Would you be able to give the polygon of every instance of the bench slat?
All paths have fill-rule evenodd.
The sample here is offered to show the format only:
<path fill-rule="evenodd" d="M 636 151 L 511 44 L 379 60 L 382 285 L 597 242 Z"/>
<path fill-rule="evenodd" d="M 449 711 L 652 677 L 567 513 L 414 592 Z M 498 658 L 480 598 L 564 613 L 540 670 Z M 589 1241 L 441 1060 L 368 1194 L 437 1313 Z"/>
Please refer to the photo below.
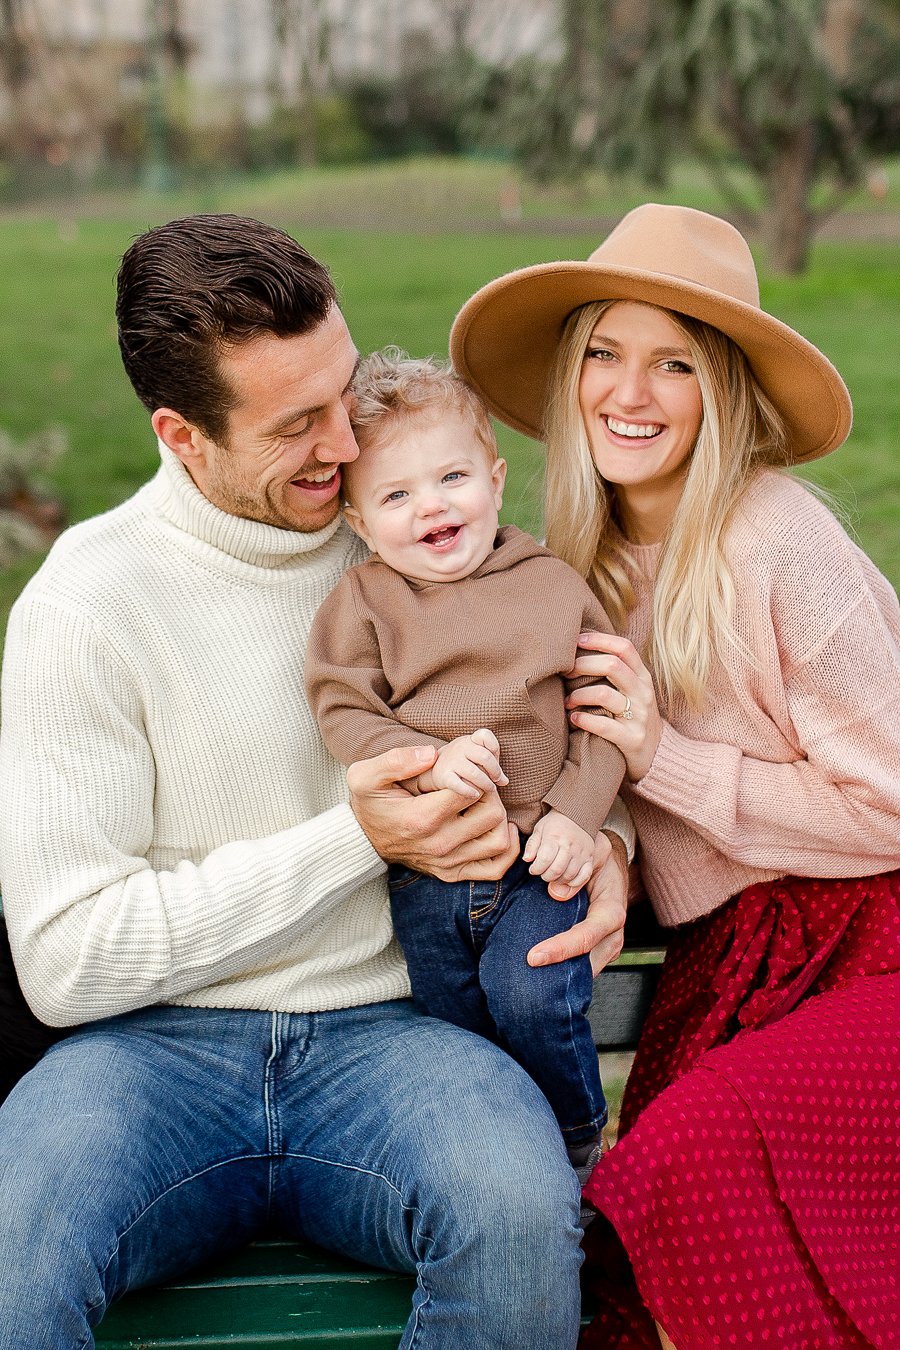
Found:
<path fill-rule="evenodd" d="M 256 1350 L 282 1350 L 288 1346 L 335 1350 L 357 1342 L 371 1350 L 395 1350 L 409 1315 L 415 1280 L 411 1276 L 370 1269 L 344 1258 L 296 1242 L 261 1242 L 163 1288 L 133 1293 L 110 1309 L 95 1334 L 97 1346 L 107 1350 L 182 1350 L 192 1346 L 208 1350 L 236 1350 L 242 1346 Z"/>
<path fill-rule="evenodd" d="M 156 1289 L 132 1293 L 111 1308 L 95 1333 L 98 1350 L 264 1350 L 346 1350 L 351 1342 L 369 1350 L 396 1350 L 409 1316 L 415 1285 L 414 1277 L 366 1268 L 346 1258 L 292 1241 L 263 1240 L 176 1283 Z"/>
<path fill-rule="evenodd" d="M 607 967 L 595 982 L 592 1002 L 588 1013 L 595 1043 L 600 1051 L 633 1049 L 637 1043 L 641 1029 L 654 994 L 662 967 L 659 963 L 635 965 L 612 965 Z"/>

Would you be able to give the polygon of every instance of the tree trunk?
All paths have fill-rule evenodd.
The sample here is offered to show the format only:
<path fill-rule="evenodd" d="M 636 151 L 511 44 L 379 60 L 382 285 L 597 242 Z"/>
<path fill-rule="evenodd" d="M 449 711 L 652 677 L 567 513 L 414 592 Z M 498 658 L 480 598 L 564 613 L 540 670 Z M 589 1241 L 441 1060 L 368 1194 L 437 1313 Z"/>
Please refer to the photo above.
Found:
<path fill-rule="evenodd" d="M 815 173 L 815 150 L 814 129 L 807 125 L 787 131 L 781 141 L 766 176 L 765 229 L 770 261 L 774 270 L 792 275 L 801 274 L 807 265 L 810 245 L 818 221 L 810 204 L 810 195 Z"/>
<path fill-rule="evenodd" d="M 848 80 L 853 68 L 854 46 L 866 18 L 866 0 L 827 0 L 820 30 L 822 45 L 825 51 L 830 69 L 842 81 Z"/>
<path fill-rule="evenodd" d="M 30 72 L 30 62 L 28 45 L 20 30 L 21 12 L 21 0 L 0 0 L 0 68 L 10 93 L 14 97 L 27 82 Z"/>
<path fill-rule="evenodd" d="M 316 165 L 318 158 L 316 115 L 316 102 L 327 84 L 327 75 L 329 35 L 323 0 L 271 0 L 271 18 L 274 50 L 271 82 L 273 110 L 280 106 L 294 113 L 297 127 L 296 162 L 300 167 L 310 168 Z"/>
<path fill-rule="evenodd" d="M 561 7 L 561 21 L 566 57 L 566 78 L 569 84 L 571 105 L 573 112 L 571 135 L 574 150 L 584 153 L 591 146 L 598 132 L 602 97 L 601 60 L 602 32 L 606 27 L 598 22 L 601 17 L 605 18 L 606 4 L 597 5 L 596 0 L 563 0 Z"/>

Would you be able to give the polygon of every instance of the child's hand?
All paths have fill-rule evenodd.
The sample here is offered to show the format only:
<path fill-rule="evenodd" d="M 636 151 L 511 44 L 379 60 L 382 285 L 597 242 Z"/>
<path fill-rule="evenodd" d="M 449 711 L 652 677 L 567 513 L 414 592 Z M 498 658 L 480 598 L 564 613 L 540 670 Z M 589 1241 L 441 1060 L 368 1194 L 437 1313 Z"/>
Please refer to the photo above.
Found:
<path fill-rule="evenodd" d="M 558 894 L 568 888 L 570 899 L 588 882 L 592 873 L 594 857 L 594 840 L 589 834 L 567 817 L 552 809 L 538 821 L 527 842 L 522 856 L 524 861 L 531 863 L 530 874 L 541 876 L 546 882 L 555 882 L 554 892 Z"/>
<path fill-rule="evenodd" d="M 430 770 L 419 778 L 419 785 L 426 790 L 447 788 L 474 800 L 491 788 L 506 786 L 509 780 L 500 767 L 499 758 L 500 747 L 497 738 L 490 730 L 482 728 L 472 734 L 458 737 L 440 749 L 437 760 Z"/>

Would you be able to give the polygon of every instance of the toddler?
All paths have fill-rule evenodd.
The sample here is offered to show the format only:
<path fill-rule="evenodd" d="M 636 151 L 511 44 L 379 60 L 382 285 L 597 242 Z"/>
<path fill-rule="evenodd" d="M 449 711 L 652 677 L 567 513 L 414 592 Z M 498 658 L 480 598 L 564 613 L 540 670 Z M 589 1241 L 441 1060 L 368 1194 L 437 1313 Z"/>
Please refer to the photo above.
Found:
<path fill-rule="evenodd" d="M 608 618 L 582 577 L 520 530 L 497 526 L 505 475 L 488 414 L 475 394 L 447 368 L 431 360 L 413 360 L 392 349 L 363 361 L 355 386 L 354 430 L 361 450 L 358 460 L 344 466 L 345 516 L 374 554 L 344 576 L 316 614 L 308 648 L 306 679 L 309 700 L 329 750 L 345 765 L 401 745 L 427 744 L 439 752 L 433 766 L 416 780 L 416 791 L 446 788 L 474 799 L 495 785 L 525 847 L 501 881 L 446 883 L 395 865 L 388 870 L 393 923 L 407 960 L 414 1001 L 427 1012 L 487 1036 L 505 1048 L 533 1077 L 553 1107 L 575 1169 L 583 1177 L 599 1155 L 606 1108 L 587 1014 L 593 981 L 588 956 L 534 969 L 525 960 L 531 946 L 585 917 L 595 840 L 623 777 L 624 760 L 607 741 L 569 729 L 563 699 L 582 630 L 611 630 Z M 570 899 L 561 902 L 548 896 L 548 882 Z"/>

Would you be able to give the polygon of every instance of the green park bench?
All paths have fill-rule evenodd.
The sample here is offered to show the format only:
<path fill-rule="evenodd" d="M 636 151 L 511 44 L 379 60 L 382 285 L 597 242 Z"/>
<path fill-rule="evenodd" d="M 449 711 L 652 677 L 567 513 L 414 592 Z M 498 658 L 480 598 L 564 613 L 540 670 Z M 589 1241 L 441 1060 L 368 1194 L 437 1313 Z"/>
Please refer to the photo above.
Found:
<path fill-rule="evenodd" d="M 415 1279 L 411 1276 L 370 1268 L 304 1243 L 275 1239 L 258 1241 L 243 1250 L 158 1288 L 134 1292 L 113 1305 L 94 1335 L 101 1350 L 269 1350 L 345 1350 L 351 1343 L 372 1350 L 396 1350 L 409 1314 Z M 599 1051 L 633 1049 L 658 978 L 663 936 L 641 904 L 628 924 L 626 949 L 621 958 L 596 980 L 591 1021 Z"/>

